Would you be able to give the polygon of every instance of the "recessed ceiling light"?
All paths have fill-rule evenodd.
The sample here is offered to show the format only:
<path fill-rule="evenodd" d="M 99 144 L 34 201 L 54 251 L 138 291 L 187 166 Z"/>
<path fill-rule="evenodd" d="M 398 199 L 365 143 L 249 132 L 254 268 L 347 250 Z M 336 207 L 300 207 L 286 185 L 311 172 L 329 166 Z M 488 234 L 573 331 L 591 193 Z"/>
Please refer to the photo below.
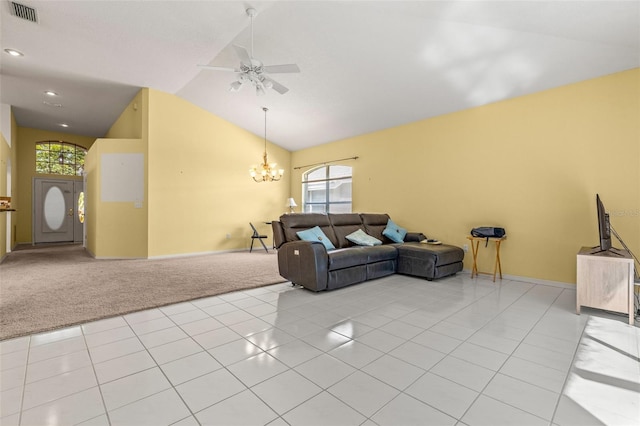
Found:
<path fill-rule="evenodd" d="M 49 90 L 48 90 L 43 93 L 49 96 L 58 96 L 58 94 L 56 92 Z"/>
<path fill-rule="evenodd" d="M 8 48 L 3 50 L 10 55 L 15 57 L 24 56 L 24 54 L 17 50 Z"/>
<path fill-rule="evenodd" d="M 59 125 L 62 127 L 67 128 L 70 126 L 66 123 L 60 123 Z"/>

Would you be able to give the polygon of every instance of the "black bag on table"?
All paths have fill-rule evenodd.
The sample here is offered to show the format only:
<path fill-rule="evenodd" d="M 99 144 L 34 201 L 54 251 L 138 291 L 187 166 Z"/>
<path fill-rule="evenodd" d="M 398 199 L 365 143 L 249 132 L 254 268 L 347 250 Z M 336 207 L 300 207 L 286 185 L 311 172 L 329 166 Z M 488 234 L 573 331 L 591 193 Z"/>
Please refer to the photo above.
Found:
<path fill-rule="evenodd" d="M 489 238 L 501 238 L 505 236 L 506 232 L 504 228 L 498 227 L 475 227 L 477 228 L 472 228 L 471 233 L 472 237 L 476 237 L 487 238 L 485 246 L 489 245 L 488 244 Z"/>

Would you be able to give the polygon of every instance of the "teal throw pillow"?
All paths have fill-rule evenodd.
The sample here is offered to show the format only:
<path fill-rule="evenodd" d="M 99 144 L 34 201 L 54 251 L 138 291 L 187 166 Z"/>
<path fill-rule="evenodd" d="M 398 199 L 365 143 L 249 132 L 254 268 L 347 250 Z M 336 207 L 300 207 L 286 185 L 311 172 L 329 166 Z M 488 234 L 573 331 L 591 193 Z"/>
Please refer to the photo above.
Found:
<path fill-rule="evenodd" d="M 320 228 L 318 225 L 313 228 L 302 231 L 296 232 L 296 233 L 301 240 L 308 241 L 318 241 L 324 244 L 327 250 L 332 250 L 336 248 L 333 244 Z"/>
<path fill-rule="evenodd" d="M 387 225 L 382 234 L 391 240 L 396 243 L 403 243 L 405 237 L 407 233 L 407 230 L 401 227 L 396 224 L 389 218 Z"/>
<path fill-rule="evenodd" d="M 383 242 L 376 238 L 365 233 L 362 229 L 358 229 L 358 230 L 346 236 L 345 238 L 353 243 L 357 245 L 364 246 L 372 246 L 381 245 Z"/>

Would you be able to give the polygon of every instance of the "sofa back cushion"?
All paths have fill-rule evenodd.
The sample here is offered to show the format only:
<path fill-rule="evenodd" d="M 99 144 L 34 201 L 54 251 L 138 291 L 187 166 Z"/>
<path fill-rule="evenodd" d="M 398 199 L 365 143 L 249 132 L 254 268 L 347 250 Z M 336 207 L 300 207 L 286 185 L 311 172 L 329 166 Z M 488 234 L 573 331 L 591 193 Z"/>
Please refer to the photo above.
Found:
<path fill-rule="evenodd" d="M 339 247 L 339 245 L 327 214 L 317 213 L 294 213 L 282 215 L 280 218 L 285 238 L 287 242 L 301 240 L 296 233 L 305 230 L 318 226 L 329 239 L 335 247 Z"/>
<path fill-rule="evenodd" d="M 394 242 L 382 234 L 387 225 L 389 218 L 389 214 L 361 213 L 360 216 L 364 227 L 364 231 L 368 234 L 380 240 L 385 244 L 390 244 Z"/>
<path fill-rule="evenodd" d="M 338 243 L 335 248 L 344 248 L 353 246 L 355 244 L 345 238 L 346 236 L 359 229 L 364 230 L 364 229 L 360 215 L 356 213 L 329 213 L 328 216 L 333 228 Z"/>

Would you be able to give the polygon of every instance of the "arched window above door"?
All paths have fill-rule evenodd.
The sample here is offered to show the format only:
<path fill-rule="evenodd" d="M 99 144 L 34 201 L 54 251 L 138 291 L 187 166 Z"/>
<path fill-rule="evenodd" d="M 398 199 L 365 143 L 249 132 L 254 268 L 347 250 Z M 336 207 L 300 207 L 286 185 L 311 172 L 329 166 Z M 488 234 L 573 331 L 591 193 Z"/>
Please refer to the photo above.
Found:
<path fill-rule="evenodd" d="M 41 174 L 48 174 L 72 176 L 81 176 L 83 171 L 85 158 L 87 151 L 84 147 L 70 143 L 61 141 L 40 141 L 35 144 L 35 154 L 36 160 L 35 165 L 36 173 Z"/>

